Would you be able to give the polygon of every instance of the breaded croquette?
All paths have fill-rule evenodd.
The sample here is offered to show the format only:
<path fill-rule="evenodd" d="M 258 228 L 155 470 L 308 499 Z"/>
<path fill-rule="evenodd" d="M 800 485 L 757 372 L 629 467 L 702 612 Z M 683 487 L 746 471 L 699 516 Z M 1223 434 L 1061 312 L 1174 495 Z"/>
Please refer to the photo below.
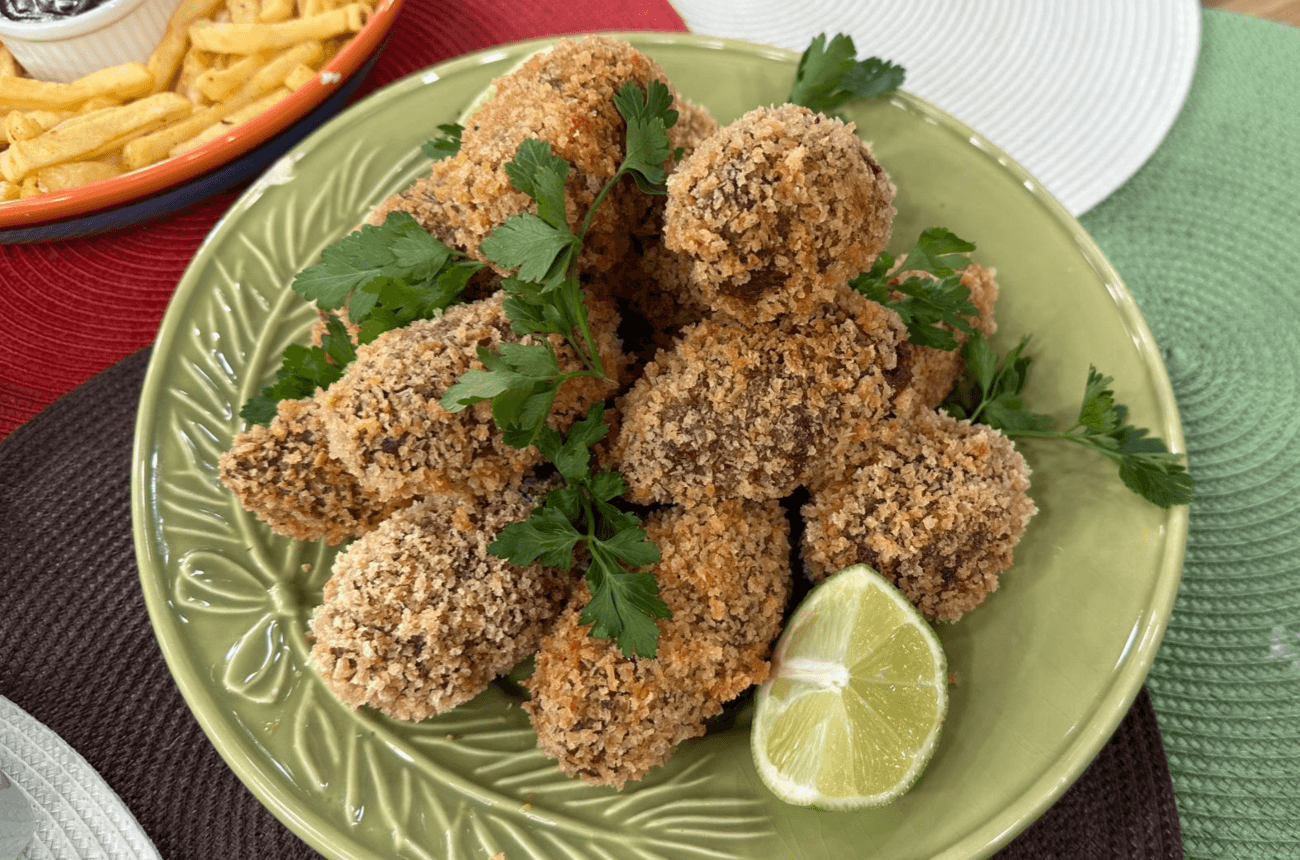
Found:
<path fill-rule="evenodd" d="M 315 398 L 280 401 L 275 418 L 266 425 L 254 425 L 234 437 L 230 449 L 221 454 L 218 461 L 219 476 L 240 504 L 278 534 L 304 541 L 322 540 L 330 546 L 373 530 L 383 519 L 406 502 L 402 501 L 382 502 L 363 491 L 355 477 L 329 453 L 320 405 Z"/>
<path fill-rule="evenodd" d="M 655 659 L 627 658 L 612 640 L 592 638 L 577 619 L 589 595 L 580 585 L 570 606 L 543 641 L 528 685 L 533 697 L 523 705 L 532 718 L 542 749 L 567 772 L 590 782 L 620 787 L 669 759 L 679 742 L 705 733 L 705 721 L 746 688 L 767 678 L 770 646 L 777 635 L 790 589 L 788 523 L 780 504 L 732 500 L 690 508 L 672 508 L 652 514 L 646 521 L 647 534 L 659 546 L 662 558 L 653 570 L 673 618 L 658 621 L 660 632 Z"/>
<path fill-rule="evenodd" d="M 755 109 L 703 141 L 669 176 L 664 235 L 665 245 L 694 259 L 693 280 L 706 304 L 746 322 L 771 320 L 787 312 L 806 317 L 870 265 L 888 241 L 894 213 L 894 188 L 872 156 L 869 145 L 856 136 L 851 125 L 790 104 Z"/>
<path fill-rule="evenodd" d="M 622 425 L 613 446 L 614 462 L 623 473 L 633 501 L 693 503 L 708 499 L 740 497 L 761 500 L 785 497 L 808 478 L 807 471 L 844 426 L 867 425 L 892 415 L 894 397 L 907 384 L 909 364 L 905 330 L 896 313 L 845 288 L 835 300 L 798 323 L 788 316 L 768 323 L 747 325 L 714 317 L 687 329 L 673 349 L 662 351 L 620 401 Z"/>
<path fill-rule="evenodd" d="M 961 376 L 965 365 L 960 349 L 948 351 L 923 346 L 912 348 L 912 377 L 905 396 L 914 401 L 918 408 L 935 409 L 943 402 Z M 979 317 L 967 317 L 972 326 L 988 337 L 996 331 L 994 306 L 999 290 L 994 270 L 972 262 L 961 274 L 961 283 L 969 289 L 971 302 L 979 311 Z M 967 336 L 958 330 L 953 333 L 959 344 L 964 343 Z"/>
<path fill-rule="evenodd" d="M 673 90 L 661 66 L 628 44 L 605 36 L 586 36 L 577 40 L 563 39 L 493 82 L 494 94 L 467 119 L 459 153 L 434 163 L 430 175 L 382 204 L 367 219 L 378 224 L 391 209 L 409 211 L 433 236 L 475 255 L 482 239 L 512 215 L 532 210 L 532 199 L 511 187 L 504 166 L 514 159 L 520 143 L 528 137 L 548 142 L 554 153 L 572 164 L 565 190 L 568 223 L 576 230 L 604 184 L 614 175 L 624 156 L 624 122 L 612 99 L 629 80 L 645 87 L 650 80 L 659 80 Z M 615 187 L 600 205 L 585 236 L 579 262 L 582 271 L 605 272 L 626 254 L 633 225 L 642 219 L 652 200 L 628 181 Z M 689 147 L 713 125 L 705 109 L 676 99 L 675 107 L 686 121 L 668 130 L 672 147 Z"/>
<path fill-rule="evenodd" d="M 533 651 L 562 608 L 572 588 L 569 576 L 539 565 L 519 566 L 490 554 L 487 548 L 501 528 L 526 516 L 534 500 L 512 489 L 483 502 L 431 495 L 392 516 L 377 529 L 360 538 L 337 557 L 320 606 L 314 611 L 310 624 L 314 642 L 309 659 L 329 688 L 350 706 L 369 705 L 398 720 L 421 720 L 467 701 Z"/>
<path fill-rule="evenodd" d="M 1036 507 L 1027 494 L 1029 468 L 1008 437 L 986 426 L 955 420 L 942 411 L 919 410 L 905 418 L 879 424 L 854 451 L 842 475 L 827 474 L 823 483 L 811 485 L 811 500 L 802 508 L 806 528 L 802 543 L 802 557 L 809 575 L 816 580 L 853 563 L 865 562 L 893 581 L 930 620 L 952 621 L 981 603 L 998 585 L 998 575 L 1012 564 L 1012 553 Z"/>
<path fill-rule="evenodd" d="M 437 319 L 417 321 L 404 328 L 393 330 L 358 348 L 356 359 L 341 378 L 320 396 L 325 408 L 324 421 L 331 453 L 356 475 L 366 490 L 385 500 L 434 493 L 486 496 L 518 483 L 541 456 L 533 446 L 522 450 L 507 446 L 491 418 L 491 402 L 484 401 L 455 414 L 441 407 L 440 399 L 465 370 L 481 366 L 475 355 L 476 348 L 518 341 L 503 310 L 503 293 L 476 302 L 454 306 Z M 562 430 L 583 414 L 591 404 L 615 392 L 624 361 L 617 335 L 618 313 L 608 302 L 590 301 L 590 327 L 611 381 L 587 376 L 571 379 L 561 388 L 551 414 L 551 425 Z M 575 369 L 578 362 L 566 345 L 557 344 L 562 368 Z"/>

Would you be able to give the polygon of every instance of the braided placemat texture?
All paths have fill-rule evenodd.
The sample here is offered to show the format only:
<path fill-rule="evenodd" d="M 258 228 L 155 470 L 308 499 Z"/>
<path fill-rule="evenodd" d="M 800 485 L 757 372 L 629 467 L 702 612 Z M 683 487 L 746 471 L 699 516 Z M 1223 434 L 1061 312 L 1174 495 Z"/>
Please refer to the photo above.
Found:
<path fill-rule="evenodd" d="M 1162 346 L 1180 408 L 1196 490 L 1182 582 L 1168 630 L 1148 681 L 1168 754 L 1189 858 L 1300 859 L 1300 498 L 1300 225 L 1300 29 L 1211 9 L 1203 15 L 1203 41 L 1198 70 L 1183 111 L 1158 152 L 1124 187 L 1082 219 L 1131 289 Z"/>
<path fill-rule="evenodd" d="M 122 799 L 166 860 L 229 858 L 304 860 L 318 856 L 254 798 L 207 740 L 167 670 L 146 615 L 132 543 L 130 512 L 130 461 L 135 412 L 148 357 L 148 350 L 135 354 L 58 401 L 0 443 L 0 614 L 0 693 L 54 731 L 86 759 Z M 1183 857 L 1173 792 L 1154 712 L 1144 690 L 1106 746 L 1077 782 L 1039 820 L 996 855 L 997 860 L 1178 860 Z"/>

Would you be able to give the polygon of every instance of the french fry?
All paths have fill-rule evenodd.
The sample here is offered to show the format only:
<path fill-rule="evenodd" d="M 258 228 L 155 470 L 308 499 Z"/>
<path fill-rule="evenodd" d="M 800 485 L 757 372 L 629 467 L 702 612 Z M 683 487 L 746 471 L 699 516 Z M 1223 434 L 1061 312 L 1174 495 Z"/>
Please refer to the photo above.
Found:
<path fill-rule="evenodd" d="M 9 181 L 17 183 L 44 167 L 65 162 L 90 160 L 120 147 L 129 140 L 187 115 L 193 110 L 193 104 L 176 93 L 159 93 L 122 105 L 71 118 L 36 138 L 12 143 L 0 160 L 0 170 Z"/>
<path fill-rule="evenodd" d="M 296 90 L 314 78 L 316 74 L 316 70 L 313 67 L 306 64 L 300 64 L 287 75 L 284 84 L 290 90 Z"/>
<path fill-rule="evenodd" d="M 16 76 L 21 73 L 21 69 L 9 49 L 0 43 L 0 75 L 9 75 Z"/>
<path fill-rule="evenodd" d="M 146 65 L 139 63 L 126 63 L 96 71 L 69 83 L 58 83 L 11 76 L 0 76 L 0 104 L 13 109 L 28 110 L 72 110 L 93 97 L 103 96 L 124 99 L 145 95 L 151 91 L 155 79 Z"/>
<path fill-rule="evenodd" d="M 154 78 L 153 92 L 160 92 L 169 89 L 177 75 L 183 57 L 189 46 L 188 31 L 191 25 L 203 18 L 210 16 L 223 4 L 224 0 L 182 0 L 173 13 L 162 36 L 147 62 L 147 66 Z"/>
<path fill-rule="evenodd" d="M 228 115 L 219 122 L 209 127 L 192 138 L 177 145 L 169 151 L 169 156 L 173 157 L 203 145 L 212 140 L 220 137 L 242 123 L 258 115 L 292 93 L 288 87 L 280 87 L 259 99 Z"/>
<path fill-rule="evenodd" d="M 59 164 L 41 169 L 34 174 L 37 186 L 42 193 L 61 191 L 120 175 L 122 169 L 102 160 Z"/>
<path fill-rule="evenodd" d="M 186 52 L 182 60 L 178 76 L 172 90 L 199 104 L 204 103 L 202 93 L 197 87 L 197 79 L 204 74 L 214 69 L 216 55 L 210 52 L 204 51 L 191 46 Z"/>
<path fill-rule="evenodd" d="M 20 187 L 6 180 L 0 180 L 0 201 L 6 201 L 15 200 L 20 198 Z"/>
<path fill-rule="evenodd" d="M 112 107 L 122 104 L 122 99 L 114 98 L 106 96 L 96 96 L 87 100 L 75 111 L 80 114 L 87 113 L 107 107 Z"/>
<path fill-rule="evenodd" d="M 36 180 L 35 176 L 30 176 L 22 181 L 19 187 L 19 195 L 20 199 L 24 199 L 38 196 L 42 193 Z"/>
<path fill-rule="evenodd" d="M 352 3 L 338 9 L 311 16 L 273 23 L 243 24 L 222 24 L 200 21 L 191 26 L 189 31 L 191 43 L 205 50 L 221 53 L 247 54 L 269 49 L 282 48 L 308 40 L 322 40 L 346 33 L 355 33 L 361 29 L 368 15 L 368 7 L 360 3 Z"/>
<path fill-rule="evenodd" d="M 262 7 L 257 20 L 262 23 L 272 23 L 284 21 L 293 17 L 295 9 L 294 0 L 263 0 Z"/>
<path fill-rule="evenodd" d="M 217 102 L 227 99 L 237 91 L 257 70 L 263 66 L 275 55 L 269 51 L 245 56 L 221 69 L 212 69 L 199 76 L 195 83 L 198 90 L 209 102 Z"/>
<path fill-rule="evenodd" d="M 257 22 L 260 18 L 260 0 L 227 0 L 227 8 L 230 14 L 230 22 L 244 24 Z"/>
<path fill-rule="evenodd" d="M 75 114 L 71 112 L 57 111 L 41 111 L 11 111 L 5 119 L 5 131 L 8 141 L 13 142 L 30 139 L 42 134 Z"/>
<path fill-rule="evenodd" d="M 222 120 L 227 116 L 281 86 L 290 72 L 299 64 L 315 62 L 322 55 L 322 47 L 319 42 L 305 42 L 280 53 L 256 72 L 235 94 L 225 101 L 217 102 L 170 126 L 132 140 L 123 148 L 123 159 L 128 169 L 136 169 L 168 157 L 173 148 Z"/>

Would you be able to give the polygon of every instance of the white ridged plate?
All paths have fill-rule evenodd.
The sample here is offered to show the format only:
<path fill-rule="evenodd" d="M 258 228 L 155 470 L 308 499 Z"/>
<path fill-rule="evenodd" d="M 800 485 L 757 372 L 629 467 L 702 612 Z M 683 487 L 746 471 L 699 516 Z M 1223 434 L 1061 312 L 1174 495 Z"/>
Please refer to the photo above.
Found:
<path fill-rule="evenodd" d="M 19 856 L 19 860 L 162 860 L 152 843 L 120 798 L 84 758 L 51 730 L 5 697 L 0 696 L 0 769 L 23 790 L 37 814 L 36 835 Z"/>
<path fill-rule="evenodd" d="M 1122 185 L 1152 154 L 1173 123 L 1189 89 L 1199 52 L 1200 10 L 1197 0 L 979 0 L 800 0 L 672 0 L 691 32 L 756 41 L 802 51 L 818 33 L 852 35 L 860 57 L 879 56 L 903 65 L 908 73 L 904 88 L 932 102 L 967 123 L 1016 159 L 1077 217 Z"/>

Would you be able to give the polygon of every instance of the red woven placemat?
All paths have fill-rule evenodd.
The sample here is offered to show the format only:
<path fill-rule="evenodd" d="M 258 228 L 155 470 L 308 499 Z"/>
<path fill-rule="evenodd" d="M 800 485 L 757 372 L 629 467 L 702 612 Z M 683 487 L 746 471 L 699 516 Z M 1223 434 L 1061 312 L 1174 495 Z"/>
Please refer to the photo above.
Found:
<path fill-rule="evenodd" d="M 0 438 L 60 396 L 140 348 L 151 343 L 174 288 L 205 235 L 238 195 L 229 193 L 167 218 L 109 233 L 57 242 L 33 244 L 0 244 Z M 540 0 L 406 0 L 382 55 L 358 91 L 357 98 L 426 66 L 496 44 L 570 33 L 609 30 L 686 30 L 681 19 L 666 0 L 594 0 L 555 2 Z"/>

